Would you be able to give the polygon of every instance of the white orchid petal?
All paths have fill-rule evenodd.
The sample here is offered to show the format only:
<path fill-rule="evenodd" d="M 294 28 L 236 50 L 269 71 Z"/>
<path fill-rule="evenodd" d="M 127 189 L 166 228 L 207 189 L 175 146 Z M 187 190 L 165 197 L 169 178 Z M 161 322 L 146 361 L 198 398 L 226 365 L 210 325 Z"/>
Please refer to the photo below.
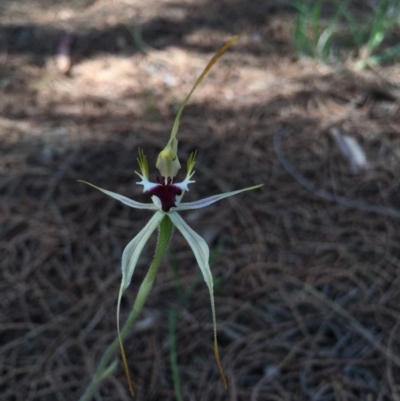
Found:
<path fill-rule="evenodd" d="M 124 250 L 122 257 L 122 273 L 121 292 L 125 291 L 125 289 L 129 286 L 135 268 L 140 255 L 150 236 L 159 225 L 165 214 L 161 212 L 156 212 L 153 216 L 145 226 L 129 243 Z"/>
<path fill-rule="evenodd" d="M 205 198 L 204 199 L 192 202 L 183 202 L 178 205 L 174 210 L 178 211 L 185 210 L 197 209 L 206 207 L 216 202 L 225 198 L 230 197 L 243 192 L 255 189 L 260 187 L 264 184 L 260 184 L 252 187 L 220 194 Z"/>
<path fill-rule="evenodd" d="M 141 181 L 140 182 L 136 182 L 136 184 L 144 186 L 143 187 L 143 191 L 144 193 L 149 191 L 160 184 L 156 183 L 153 183 L 151 182 L 144 176 L 135 171 L 135 172 L 141 179 Z"/>
<path fill-rule="evenodd" d="M 128 206 L 133 208 L 138 209 L 157 210 L 158 209 L 154 204 L 148 203 L 143 203 L 137 202 L 126 197 L 122 195 L 103 189 L 83 180 L 78 180 L 78 182 L 81 182 L 93 187 L 104 193 L 109 196 L 119 201 Z"/>
<path fill-rule="evenodd" d="M 174 185 L 178 187 L 183 191 L 189 191 L 188 185 L 196 182 L 194 180 L 190 180 L 190 177 L 187 177 L 185 180 L 179 183 L 175 183 Z"/>
<path fill-rule="evenodd" d="M 205 240 L 192 229 L 187 224 L 177 212 L 170 212 L 168 216 L 187 241 L 191 248 L 202 273 L 209 290 L 210 296 L 213 323 L 214 345 L 214 353 L 218 368 L 225 388 L 227 388 L 227 383 L 222 368 L 218 350 L 215 305 L 213 291 L 213 279 L 209 263 L 209 248 Z"/>

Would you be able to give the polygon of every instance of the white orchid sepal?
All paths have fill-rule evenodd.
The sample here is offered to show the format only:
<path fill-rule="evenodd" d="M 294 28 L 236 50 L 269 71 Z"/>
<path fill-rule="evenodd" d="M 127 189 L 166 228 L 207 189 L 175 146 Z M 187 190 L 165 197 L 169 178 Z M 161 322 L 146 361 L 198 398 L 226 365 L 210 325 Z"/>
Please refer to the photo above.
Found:
<path fill-rule="evenodd" d="M 157 210 L 157 208 L 154 204 L 137 202 L 117 193 L 107 190 L 101 188 L 95 185 L 84 180 L 78 180 L 77 182 L 85 183 L 86 184 L 96 189 L 117 200 L 130 207 L 138 209 Z"/>
<path fill-rule="evenodd" d="M 156 212 L 145 226 L 128 244 L 125 248 L 123 252 L 122 259 L 122 276 L 121 287 L 123 293 L 130 284 L 136 266 L 141 253 L 145 245 L 154 231 L 158 228 L 165 214 L 162 212 Z"/>
<path fill-rule="evenodd" d="M 206 207 L 218 201 L 238 194 L 242 192 L 250 191 L 251 190 L 256 189 L 264 185 L 264 184 L 257 185 L 238 190 L 228 192 L 215 195 L 199 200 L 191 202 L 180 202 L 178 206 L 174 209 L 177 211 L 180 211 L 197 209 Z"/>

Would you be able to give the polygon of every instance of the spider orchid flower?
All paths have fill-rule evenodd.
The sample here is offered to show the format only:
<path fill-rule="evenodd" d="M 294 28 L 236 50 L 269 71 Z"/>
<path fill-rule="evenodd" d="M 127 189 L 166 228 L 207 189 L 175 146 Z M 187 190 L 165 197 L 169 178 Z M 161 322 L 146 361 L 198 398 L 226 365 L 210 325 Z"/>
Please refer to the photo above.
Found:
<path fill-rule="evenodd" d="M 132 208 L 149 210 L 154 212 L 153 216 L 137 235 L 127 245 L 122 256 L 122 280 L 118 299 L 117 314 L 118 333 L 119 331 L 119 312 L 122 295 L 129 285 L 142 250 L 152 234 L 160 225 L 163 219 L 168 218 L 173 225 L 179 230 L 190 246 L 209 290 L 213 324 L 214 350 L 215 357 L 224 387 L 228 388 L 221 364 L 218 350 L 216 320 L 213 290 L 213 278 L 209 264 L 209 248 L 205 240 L 190 227 L 178 213 L 182 211 L 203 208 L 223 199 L 247 191 L 260 187 L 263 184 L 212 196 L 192 202 L 182 202 L 183 195 L 195 181 L 193 180 L 196 152 L 191 153 L 187 162 L 187 168 L 185 180 L 177 182 L 177 173 L 181 167 L 177 153 L 178 143 L 176 136 L 179 126 L 179 121 L 182 111 L 194 90 L 215 62 L 238 38 L 234 37 L 222 47 L 209 63 L 194 85 L 191 91 L 182 104 L 176 117 L 169 141 L 164 149 L 159 154 L 156 165 L 159 173 L 155 182 L 150 181 L 148 164 L 147 159 L 142 149 L 139 149 L 138 162 L 140 173 L 136 172 L 140 179 L 137 184 L 143 186 L 143 192 L 151 198 L 152 203 L 141 203 L 130 199 L 124 196 L 98 187 L 85 181 L 81 181 L 99 190 L 109 196 Z M 126 368 L 126 359 L 121 345 L 122 354 Z M 128 380 L 131 390 L 131 384 L 128 376 Z"/>

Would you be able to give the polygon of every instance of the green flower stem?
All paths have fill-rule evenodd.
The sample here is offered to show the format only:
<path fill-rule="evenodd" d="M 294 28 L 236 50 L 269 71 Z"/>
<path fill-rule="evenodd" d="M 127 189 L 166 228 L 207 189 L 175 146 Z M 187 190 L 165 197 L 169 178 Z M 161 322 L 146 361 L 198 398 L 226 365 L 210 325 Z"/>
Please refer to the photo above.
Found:
<path fill-rule="evenodd" d="M 167 214 L 160 223 L 158 240 L 155 255 L 148 272 L 145 277 L 141 285 L 131 312 L 121 331 L 121 338 L 125 339 L 129 332 L 135 320 L 143 307 L 152 287 L 158 268 L 167 249 L 173 232 L 173 225 Z M 91 382 L 84 393 L 80 398 L 79 401 L 88 401 L 101 381 L 114 371 L 117 366 L 117 361 L 115 360 L 109 363 L 119 345 L 117 337 L 110 345 L 104 353 L 94 376 Z"/>

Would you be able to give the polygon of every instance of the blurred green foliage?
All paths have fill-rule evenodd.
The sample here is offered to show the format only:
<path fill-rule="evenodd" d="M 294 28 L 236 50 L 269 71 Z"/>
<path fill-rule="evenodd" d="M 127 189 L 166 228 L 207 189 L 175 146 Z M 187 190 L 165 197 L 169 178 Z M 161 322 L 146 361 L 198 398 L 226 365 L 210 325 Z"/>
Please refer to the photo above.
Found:
<path fill-rule="evenodd" d="M 357 60 L 356 65 L 360 68 L 400 58 L 400 47 L 398 43 L 393 44 L 396 33 L 399 29 L 400 15 L 400 0 L 384 0 L 359 3 L 350 0 L 346 1 L 305 1 L 295 0 L 293 4 L 296 11 L 294 34 L 294 41 L 297 54 L 300 58 L 305 56 L 315 58 L 324 62 L 331 62 L 340 61 L 344 58 L 351 56 Z"/>

